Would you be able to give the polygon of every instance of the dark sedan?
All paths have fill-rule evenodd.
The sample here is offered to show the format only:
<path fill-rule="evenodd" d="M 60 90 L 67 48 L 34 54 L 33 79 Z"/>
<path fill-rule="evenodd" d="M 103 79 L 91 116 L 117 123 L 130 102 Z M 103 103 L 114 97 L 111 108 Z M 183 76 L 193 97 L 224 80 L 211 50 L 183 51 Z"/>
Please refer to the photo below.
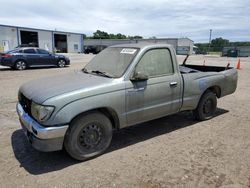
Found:
<path fill-rule="evenodd" d="M 25 48 L 20 48 L 13 50 L 0 54 L 0 65 L 4 66 L 8 66 L 14 69 L 21 70 L 23 70 L 29 67 L 43 67 L 56 66 L 61 68 L 66 66 L 70 64 L 70 62 L 69 58 L 63 55 L 55 54 L 49 52 L 43 49 L 31 47 L 27 47 Z"/>

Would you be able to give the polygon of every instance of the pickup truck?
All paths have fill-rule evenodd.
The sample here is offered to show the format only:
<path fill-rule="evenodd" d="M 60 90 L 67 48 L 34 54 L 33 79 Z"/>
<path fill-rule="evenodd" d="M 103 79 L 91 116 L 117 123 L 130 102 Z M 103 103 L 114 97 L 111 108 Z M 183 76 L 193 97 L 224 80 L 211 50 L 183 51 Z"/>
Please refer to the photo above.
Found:
<path fill-rule="evenodd" d="M 113 130 L 120 129 L 165 116 L 183 111 L 191 110 L 197 120 L 206 120 L 212 118 L 217 108 L 217 99 L 232 93 L 236 90 L 237 84 L 237 70 L 231 67 L 202 66 L 194 65 L 178 64 L 175 51 L 169 44 L 153 44 L 137 43 L 112 46 L 107 48 L 97 55 L 81 70 L 59 76 L 44 78 L 32 81 L 21 86 L 18 95 L 17 112 L 19 116 L 22 127 L 26 134 L 28 139 L 33 147 L 41 151 L 53 151 L 65 148 L 69 155 L 78 160 L 85 160 L 101 154 L 108 148 L 111 142 Z"/>

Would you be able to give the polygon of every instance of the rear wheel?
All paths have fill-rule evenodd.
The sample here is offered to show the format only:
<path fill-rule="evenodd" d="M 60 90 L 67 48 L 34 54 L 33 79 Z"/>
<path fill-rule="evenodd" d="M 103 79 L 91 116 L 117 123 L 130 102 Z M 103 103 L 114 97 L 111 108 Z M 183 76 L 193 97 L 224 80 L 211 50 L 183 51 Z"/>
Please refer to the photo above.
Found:
<path fill-rule="evenodd" d="M 78 160 L 84 161 L 85 160 L 101 154 L 107 149 L 110 144 L 112 137 L 112 125 L 109 119 L 104 115 L 100 113 L 96 112 L 85 115 L 81 116 L 73 120 L 66 134 L 64 144 L 65 148 L 69 155 Z"/>
<path fill-rule="evenodd" d="M 58 61 L 58 67 L 61 68 L 65 67 L 66 63 L 65 60 L 61 59 Z"/>
<path fill-rule="evenodd" d="M 27 66 L 25 61 L 21 60 L 18 60 L 15 64 L 15 69 L 18 70 L 25 70 Z"/>
<path fill-rule="evenodd" d="M 216 110 L 217 106 L 217 99 L 215 93 L 214 93 L 210 91 L 206 91 L 201 98 L 197 107 L 193 112 L 195 119 L 200 120 L 207 120 L 212 118 Z"/>

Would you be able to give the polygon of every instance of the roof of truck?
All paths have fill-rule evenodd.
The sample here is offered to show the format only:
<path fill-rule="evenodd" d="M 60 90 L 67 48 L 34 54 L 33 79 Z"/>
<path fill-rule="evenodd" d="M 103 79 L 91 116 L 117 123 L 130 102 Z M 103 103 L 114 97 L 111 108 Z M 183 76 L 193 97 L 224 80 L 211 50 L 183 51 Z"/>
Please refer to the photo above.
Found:
<path fill-rule="evenodd" d="M 111 47 L 122 47 L 137 48 L 143 48 L 148 46 L 159 47 L 168 47 L 172 46 L 170 44 L 162 43 L 153 43 L 142 42 L 138 43 L 134 43 L 126 44 L 122 44 L 110 46 Z"/>

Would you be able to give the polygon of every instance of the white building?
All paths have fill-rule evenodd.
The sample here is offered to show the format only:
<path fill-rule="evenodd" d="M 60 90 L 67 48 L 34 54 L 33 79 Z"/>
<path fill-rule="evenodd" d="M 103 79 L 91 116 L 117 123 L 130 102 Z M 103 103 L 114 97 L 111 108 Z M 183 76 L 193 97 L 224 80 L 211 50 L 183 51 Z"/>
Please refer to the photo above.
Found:
<path fill-rule="evenodd" d="M 57 31 L 38 29 L 22 27 L 5 25 L 0 25 L 0 52 L 10 50 L 20 45 L 26 45 L 31 44 L 38 47 L 51 51 L 65 53 L 78 53 L 83 52 L 83 34 L 67 32 Z"/>

